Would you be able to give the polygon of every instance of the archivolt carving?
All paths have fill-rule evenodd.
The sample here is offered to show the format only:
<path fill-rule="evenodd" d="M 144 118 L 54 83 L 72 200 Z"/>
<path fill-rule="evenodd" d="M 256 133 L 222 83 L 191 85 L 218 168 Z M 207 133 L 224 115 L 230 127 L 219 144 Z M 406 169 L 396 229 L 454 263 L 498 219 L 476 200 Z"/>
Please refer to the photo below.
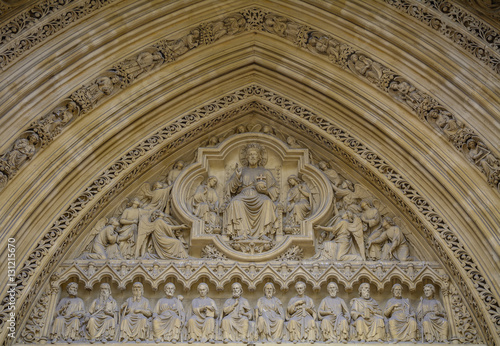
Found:
<path fill-rule="evenodd" d="M 266 114 L 291 125 L 312 139 L 327 146 L 337 155 L 348 160 L 392 198 L 411 217 L 415 224 L 430 240 L 432 245 L 451 270 L 466 297 L 473 297 L 468 287 L 461 278 L 461 273 L 453 261 L 443 249 L 440 242 L 420 218 L 421 214 L 433 227 L 456 255 L 456 259 L 474 280 L 478 291 L 493 320 L 498 319 L 498 306 L 487 284 L 471 258 L 453 233 L 428 203 L 419 195 L 417 191 L 380 157 L 343 131 L 337 128 L 327 120 L 273 92 L 255 86 L 251 86 L 214 102 L 213 107 L 203 107 L 188 115 L 182 117 L 164 128 L 111 166 L 62 214 L 51 230 L 40 242 L 20 271 L 17 279 L 17 295 L 21 298 L 28 282 L 32 288 L 23 298 L 18 310 L 18 318 L 22 319 L 41 284 L 65 252 L 79 230 L 86 226 L 100 208 L 139 174 L 146 169 L 154 162 L 203 131 L 229 119 L 240 112 L 244 112 L 257 107 Z M 257 96 L 290 112 L 280 112 L 256 102 L 244 105 L 198 126 L 197 123 L 208 117 L 210 113 L 251 95 Z M 87 212 L 58 245 L 43 268 L 37 267 L 72 221 L 90 202 L 101 190 L 104 194 Z M 373 172 L 365 166 L 364 162 L 368 162 L 400 189 L 419 210 L 419 215 Z M 151 151 L 151 156 L 113 185 L 114 181 L 122 171 Z M 469 302 L 474 309 L 477 317 L 483 325 L 487 325 L 480 307 L 472 298 Z M 353 265 L 344 265 L 342 272 L 345 277 L 353 277 Z M 321 134 L 326 133 L 334 138 L 340 145 L 348 147 L 347 151 Z M 375 268 L 378 277 L 384 277 L 383 268 Z M 3 299 L 2 314 L 5 318 L 7 301 Z M 157 150 L 158 146 L 170 137 L 172 141 Z M 31 276 L 35 275 L 35 269 L 39 270 L 35 282 L 30 282 Z M 486 329 L 487 341 L 491 343 L 492 337 L 490 331 Z M 303 121 L 313 124 L 312 128 L 305 126 Z M 408 267 L 409 273 L 415 273 L 414 268 Z M 286 263 L 282 262 L 281 267 L 286 270 Z M 317 128 L 320 132 L 311 129 Z"/>
<path fill-rule="evenodd" d="M 202 45 L 210 44 L 225 36 L 234 35 L 245 30 L 254 30 L 265 31 L 279 36 L 302 48 L 326 57 L 336 65 L 353 73 L 382 89 L 396 99 L 408 105 L 417 115 L 422 120 L 448 139 L 460 151 L 485 175 L 489 184 L 496 189 L 500 189 L 500 161 L 473 130 L 469 128 L 435 99 L 418 89 L 402 76 L 345 43 L 327 34 L 281 16 L 256 8 L 252 8 L 229 16 L 221 20 L 202 24 L 192 30 L 186 35 L 178 39 L 166 39 L 119 63 L 112 69 L 103 73 L 96 80 L 74 92 L 70 97 L 78 106 L 82 114 L 89 112 L 103 99 L 117 92 L 116 86 L 125 87 L 142 75 L 176 59 L 180 56 Z M 464 151 L 465 143 L 472 138 L 489 153 L 490 162 L 488 164 L 491 169 L 484 169 L 482 162 L 470 159 Z M 24 161 L 10 170 L 0 168 L 0 188 L 3 188 L 25 162 Z M 14 149 L 15 143 L 10 150 L 2 155 L 3 162 Z M 23 138 L 34 130 L 28 129 L 19 138 Z M 63 101 L 57 108 L 66 107 L 67 101 Z M 59 132 L 67 124 L 59 126 Z M 41 146 L 34 147 L 35 153 Z M 50 118 L 49 114 L 43 118 Z"/>

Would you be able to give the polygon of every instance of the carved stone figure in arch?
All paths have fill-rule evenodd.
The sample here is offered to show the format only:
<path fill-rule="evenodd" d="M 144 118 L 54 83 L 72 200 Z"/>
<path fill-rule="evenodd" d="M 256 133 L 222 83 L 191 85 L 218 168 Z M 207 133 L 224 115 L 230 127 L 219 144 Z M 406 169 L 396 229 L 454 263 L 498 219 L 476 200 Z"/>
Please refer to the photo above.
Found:
<path fill-rule="evenodd" d="M 185 164 L 183 160 L 179 160 L 175 162 L 172 168 L 167 175 L 166 180 L 166 181 L 168 185 L 172 185 L 175 181 L 176 179 L 184 168 Z"/>
<path fill-rule="evenodd" d="M 95 260 L 96 259 L 122 259 L 119 247 L 119 235 L 117 232 L 120 226 L 120 221 L 116 218 L 113 217 L 108 220 L 104 218 L 99 221 L 91 232 L 92 240 L 87 246 L 85 252 L 79 259 Z"/>
<path fill-rule="evenodd" d="M 256 327 L 257 329 L 258 339 L 262 341 L 281 343 L 283 337 L 285 316 L 284 310 L 281 302 L 278 298 L 274 296 L 276 289 L 272 283 L 269 282 L 264 285 L 264 297 L 259 298 L 255 311 Z"/>
<path fill-rule="evenodd" d="M 316 318 L 316 313 L 314 310 L 314 303 L 312 299 L 305 295 L 306 284 L 299 280 L 295 285 L 297 295 L 290 300 L 287 307 L 287 329 L 289 333 L 289 338 L 291 342 L 304 341 L 308 341 L 312 343 L 317 339 L 317 331 L 315 322 Z"/>
<path fill-rule="evenodd" d="M 87 323 L 86 329 L 89 335 L 90 343 L 94 343 L 97 339 L 103 342 L 114 340 L 116 332 L 116 326 L 118 322 L 118 305 L 111 295 L 111 289 L 110 285 L 106 283 L 102 283 L 100 286 L 100 293 L 99 298 L 95 299 L 89 308 L 89 314 L 87 317 L 88 322 Z"/>
<path fill-rule="evenodd" d="M 119 231 L 118 243 L 119 243 L 120 252 L 124 258 L 131 259 L 135 257 L 136 253 L 135 248 L 139 222 L 142 212 L 140 208 L 141 203 L 138 198 L 134 198 L 131 203 L 130 207 L 126 208 L 121 215 L 120 222 L 122 226 Z"/>
<path fill-rule="evenodd" d="M 52 328 L 51 338 L 53 344 L 59 340 L 60 340 L 70 343 L 75 340 L 78 340 L 82 338 L 82 331 L 83 319 L 85 315 L 85 309 L 83 301 L 81 298 L 77 297 L 78 291 L 78 284 L 74 282 L 68 284 L 66 289 L 69 296 L 68 298 L 62 298 L 56 308 L 56 316 Z"/>
<path fill-rule="evenodd" d="M 243 292 L 243 289 L 240 283 L 233 283 L 231 287 L 233 296 L 224 303 L 222 314 L 221 329 L 224 344 L 230 341 L 236 342 L 239 341 L 247 342 L 248 340 L 250 328 L 250 321 L 252 317 L 252 310 L 247 300 L 241 296 Z"/>
<path fill-rule="evenodd" d="M 328 178 L 331 183 L 335 186 L 338 187 L 339 185 L 342 181 L 342 179 L 338 173 L 333 169 L 332 169 L 328 163 L 324 161 L 319 161 L 318 166 Z"/>
<path fill-rule="evenodd" d="M 435 292 L 435 287 L 431 284 L 426 284 L 423 289 L 425 297 L 421 297 L 417 310 L 417 314 L 419 321 L 420 321 L 425 342 L 448 342 L 449 324 L 446 318 L 446 313 L 444 308 L 440 301 L 434 298 Z"/>
<path fill-rule="evenodd" d="M 360 219 L 348 210 L 336 218 L 334 225 L 330 227 L 317 225 L 316 224 L 315 229 L 329 232 L 329 234 L 324 236 L 329 241 L 323 241 L 323 247 L 315 257 L 316 258 L 326 259 L 338 261 L 355 261 L 364 260 L 363 225 Z"/>
<path fill-rule="evenodd" d="M 399 342 L 410 341 L 415 343 L 418 329 L 415 314 L 407 298 L 402 298 L 402 285 L 396 283 L 392 288 L 393 298 L 389 299 L 384 310 L 384 314 L 388 320 L 388 327 L 389 335 L 394 342 Z"/>
<path fill-rule="evenodd" d="M 198 341 L 205 344 L 206 342 L 215 343 L 216 330 L 216 318 L 219 316 L 218 309 L 213 299 L 207 297 L 209 290 L 208 285 L 204 283 L 200 283 L 198 286 L 199 297 L 193 299 L 191 305 L 191 315 L 187 322 L 188 343 L 192 343 Z"/>
<path fill-rule="evenodd" d="M 139 342 L 149 339 L 150 333 L 150 322 L 149 320 L 152 316 L 152 310 L 148 299 L 142 296 L 144 291 L 143 286 L 140 282 L 135 282 L 132 287 L 133 297 L 128 298 L 122 305 L 120 309 L 121 316 L 120 335 L 120 342 L 134 341 Z"/>
<path fill-rule="evenodd" d="M 353 340 L 357 340 L 363 342 L 368 341 L 376 341 L 383 342 L 385 338 L 385 325 L 383 313 L 378 304 L 370 295 L 370 284 L 366 283 L 362 283 L 359 288 L 360 298 L 355 298 L 351 300 L 351 316 L 353 321 L 352 326 L 351 336 Z"/>
<path fill-rule="evenodd" d="M 229 193 L 229 201 L 224 216 L 224 221 L 225 233 L 233 239 L 242 240 L 251 238 L 256 239 L 271 240 L 276 232 L 277 224 L 276 207 L 274 203 L 278 198 L 279 190 L 276 185 L 276 181 L 271 171 L 263 167 L 262 161 L 263 157 L 262 154 L 263 148 L 258 144 L 248 144 L 243 150 L 243 167 L 236 166 L 235 172 L 227 182 L 227 189 Z"/>
<path fill-rule="evenodd" d="M 350 315 L 347 306 L 342 298 L 337 297 L 338 286 L 335 282 L 331 282 L 326 286 L 331 297 L 324 298 L 321 302 L 318 308 L 318 317 L 321 322 L 321 333 L 325 342 L 341 342 L 346 343 L 349 335 L 349 325 Z"/>
<path fill-rule="evenodd" d="M 381 216 L 379 211 L 377 208 L 367 201 L 362 201 L 360 205 L 362 210 L 360 217 L 363 222 L 368 226 L 366 231 L 368 235 L 367 242 L 371 243 L 371 245 L 367 247 L 367 257 L 372 260 L 379 260 L 381 257 L 381 245 L 377 243 L 372 243 L 373 239 L 377 239 L 382 232 L 381 225 Z"/>
<path fill-rule="evenodd" d="M 380 235 L 374 239 L 370 239 L 367 244 L 367 247 L 370 248 L 372 244 L 384 243 L 382 248 L 381 259 L 384 260 L 392 260 L 407 261 L 410 257 L 410 252 L 407 240 L 400 227 L 396 225 L 393 219 L 388 217 L 385 217 L 382 222 L 382 229 Z"/>
<path fill-rule="evenodd" d="M 152 325 L 153 329 L 153 337 L 156 343 L 165 342 L 170 342 L 175 343 L 180 340 L 182 326 L 185 320 L 185 312 L 181 300 L 173 296 L 175 292 L 175 285 L 172 283 L 167 283 L 164 288 L 166 297 L 159 300 L 154 308 Z"/>
<path fill-rule="evenodd" d="M 300 179 L 295 175 L 290 175 L 287 180 L 290 188 L 287 194 L 286 204 L 285 207 L 286 215 L 283 221 L 286 227 L 290 228 L 299 227 L 300 223 L 310 214 L 312 207 L 312 195 L 307 184 Z"/>
<path fill-rule="evenodd" d="M 143 206 L 143 209 L 152 211 L 157 210 L 169 214 L 168 202 L 169 202 L 172 186 L 160 181 L 156 181 L 150 188 L 149 184 L 144 184 L 141 189 L 141 196 L 145 202 Z"/>
<path fill-rule="evenodd" d="M 206 182 L 197 187 L 193 197 L 192 208 L 193 206 L 193 213 L 204 221 L 205 225 L 205 230 L 208 233 L 220 233 L 221 223 L 221 219 L 219 216 L 219 197 L 216 190 L 218 182 L 217 178 L 214 176 L 209 176 Z"/>

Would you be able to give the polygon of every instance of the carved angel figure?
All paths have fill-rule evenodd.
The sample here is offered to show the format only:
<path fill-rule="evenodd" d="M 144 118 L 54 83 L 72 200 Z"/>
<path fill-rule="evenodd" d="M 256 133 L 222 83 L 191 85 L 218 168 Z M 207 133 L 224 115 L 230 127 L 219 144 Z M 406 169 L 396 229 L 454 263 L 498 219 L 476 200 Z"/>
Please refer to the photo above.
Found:
<path fill-rule="evenodd" d="M 216 328 L 215 320 L 218 316 L 218 309 L 213 299 L 207 297 L 209 290 L 208 285 L 204 283 L 200 283 L 198 286 L 199 297 L 193 299 L 191 305 L 192 314 L 187 323 L 188 343 L 192 343 L 195 341 L 215 343 L 215 326 Z"/>
<path fill-rule="evenodd" d="M 374 239 L 370 239 L 367 244 L 368 249 L 372 244 L 385 243 L 382 248 L 381 260 L 392 260 L 407 261 L 409 258 L 409 248 L 407 240 L 402 231 L 391 218 L 385 217 L 382 222 L 382 230 L 379 236 Z"/>
<path fill-rule="evenodd" d="M 316 317 L 316 313 L 314 310 L 314 303 L 312 299 L 304 294 L 306 287 L 305 283 L 299 280 L 295 285 L 297 295 L 290 300 L 287 307 L 287 317 L 288 321 L 287 328 L 289 335 L 290 341 L 295 342 L 305 340 L 307 340 L 312 343 L 316 340 L 316 333 L 317 333 L 315 321 Z"/>
<path fill-rule="evenodd" d="M 327 287 L 330 297 L 324 298 L 321 302 L 318 308 L 318 316 L 321 323 L 321 332 L 325 342 L 336 342 L 340 341 L 345 343 L 347 341 L 349 333 L 349 325 L 350 315 L 346 305 L 342 298 L 337 297 L 338 287 L 336 283 L 330 282 Z"/>
<path fill-rule="evenodd" d="M 318 166 L 328 178 L 331 183 L 332 184 L 337 187 L 341 182 L 342 180 L 338 173 L 333 169 L 332 169 L 328 163 L 324 161 L 319 161 Z"/>
<path fill-rule="evenodd" d="M 274 285 L 269 282 L 264 285 L 264 297 L 259 298 L 255 311 L 256 326 L 259 339 L 268 341 L 269 342 L 275 342 L 280 343 L 283 337 L 285 314 L 281 301 L 276 297 L 274 295 L 276 291 Z"/>
<path fill-rule="evenodd" d="M 143 297 L 143 285 L 139 282 L 135 282 L 132 287 L 133 297 L 128 298 L 125 303 L 123 303 L 120 310 L 122 315 L 121 319 L 120 334 L 120 342 L 134 341 L 138 342 L 147 340 L 149 338 L 150 324 L 149 319 L 152 315 L 152 310 L 149 302 L 147 298 Z"/>
<path fill-rule="evenodd" d="M 194 194 L 192 203 L 194 216 L 195 215 L 203 220 L 205 224 L 205 229 L 211 233 L 220 228 L 220 219 L 218 214 L 219 210 L 219 198 L 215 189 L 219 180 L 214 176 L 208 177 L 207 182 L 198 186 Z"/>
<path fill-rule="evenodd" d="M 223 341 L 224 343 L 239 341 L 247 342 L 249 331 L 249 322 L 252 317 L 251 307 L 246 299 L 241 297 L 243 290 L 240 283 L 232 283 L 232 290 L 233 296 L 224 303 L 221 326 Z"/>
<path fill-rule="evenodd" d="M 420 302 L 417 308 L 417 314 L 418 318 L 421 322 L 421 324 L 425 341 L 430 343 L 435 342 L 447 342 L 448 336 L 449 324 L 446 318 L 446 314 L 442 304 L 438 300 L 434 299 L 435 291 L 435 287 L 431 284 L 424 285 L 424 292 L 425 298 L 421 298 Z"/>
<path fill-rule="evenodd" d="M 172 283 L 167 283 L 164 288 L 166 297 L 159 300 L 155 306 L 152 325 L 153 325 L 153 336 L 156 342 L 156 343 L 165 342 L 170 342 L 175 343 L 180 340 L 181 333 L 181 329 L 185 319 L 185 313 L 181 301 L 173 296 L 175 292 L 175 285 Z"/>
<path fill-rule="evenodd" d="M 384 314 L 388 319 L 388 327 L 390 336 L 394 342 L 407 341 L 416 342 L 417 326 L 415 315 L 411 307 L 408 299 L 402 297 L 402 286 L 399 284 L 394 284 L 392 288 L 393 297 L 386 304 Z"/>
<path fill-rule="evenodd" d="M 149 184 L 145 184 L 142 186 L 141 193 L 143 200 L 147 201 L 143 208 L 147 210 L 160 210 L 158 211 L 169 213 L 168 203 L 170 198 L 170 194 L 172 186 L 159 181 L 154 183 L 151 188 Z"/>
<path fill-rule="evenodd" d="M 68 298 L 62 298 L 56 308 L 56 317 L 53 324 L 51 336 L 53 344 L 59 340 L 60 340 L 70 343 L 74 340 L 78 340 L 82 337 L 81 330 L 83 319 L 85 315 L 85 310 L 83 300 L 77 297 L 78 289 L 78 284 L 73 282 L 67 285 L 67 292 L 69 296 Z"/>
<path fill-rule="evenodd" d="M 246 239 L 250 238 L 263 239 L 267 240 L 275 234 L 277 225 L 276 208 L 273 202 L 278 198 L 279 191 L 276 185 L 276 181 L 271 171 L 263 167 L 261 163 L 262 159 L 262 149 L 260 145 L 256 144 L 250 144 L 245 147 L 245 156 L 248 166 L 240 167 L 237 165 L 234 173 L 227 183 L 227 188 L 230 194 L 230 199 L 224 215 L 224 226 L 227 234 L 234 239 Z"/>
<path fill-rule="evenodd" d="M 88 322 L 86 327 L 89 337 L 90 343 L 94 343 L 97 340 L 104 342 L 112 340 L 115 338 L 116 329 L 116 325 L 118 321 L 118 307 L 116 302 L 111 295 L 111 290 L 110 285 L 106 283 L 102 283 L 100 286 L 100 293 L 99 297 L 93 301 L 89 309 L 89 314 L 87 317 Z"/>
<path fill-rule="evenodd" d="M 385 338 L 385 326 L 384 317 L 378 304 L 370 295 L 370 285 L 367 283 L 362 283 L 359 288 L 360 298 L 355 298 L 351 300 L 351 316 L 353 320 L 352 339 L 362 341 L 360 342 L 371 341 L 377 341 L 382 342 Z"/>
<path fill-rule="evenodd" d="M 184 168 L 185 163 L 181 160 L 179 160 L 175 162 L 173 167 L 167 175 L 166 180 L 166 181 L 168 185 L 172 185 L 175 181 L 178 176 Z"/>
<path fill-rule="evenodd" d="M 94 236 L 91 242 L 87 247 L 86 252 L 79 259 L 121 259 L 122 257 L 119 249 L 118 242 L 119 235 L 116 231 L 120 225 L 119 219 L 112 217 L 108 222 L 105 218 L 99 221 L 91 232 L 91 236 Z"/>
<path fill-rule="evenodd" d="M 307 184 L 302 181 L 295 175 L 288 176 L 288 181 L 290 188 L 287 195 L 286 204 L 286 212 L 287 214 L 284 220 L 285 225 L 290 226 L 297 226 L 310 214 L 312 207 L 312 196 Z"/>

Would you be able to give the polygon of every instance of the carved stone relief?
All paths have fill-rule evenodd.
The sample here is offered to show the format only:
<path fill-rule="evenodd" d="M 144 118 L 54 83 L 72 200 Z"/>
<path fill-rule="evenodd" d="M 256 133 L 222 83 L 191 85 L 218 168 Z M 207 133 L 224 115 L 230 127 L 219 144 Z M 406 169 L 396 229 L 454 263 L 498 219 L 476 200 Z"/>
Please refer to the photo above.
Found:
<path fill-rule="evenodd" d="M 351 278 L 355 278 L 351 275 L 357 270 L 355 265 L 346 264 L 341 271 L 342 275 Z M 380 278 L 386 277 L 384 273 L 386 273 L 391 270 L 378 265 L 373 267 L 373 274 Z M 285 274 L 285 278 L 290 277 L 291 270 L 289 267 L 281 265 L 279 268 L 279 273 Z M 414 270 L 418 267 L 410 263 L 408 267 L 408 274 L 404 275 L 410 275 L 410 277 L 414 277 L 414 275 L 419 272 Z M 228 270 L 223 267 L 218 266 L 217 271 L 218 274 L 217 279 Z M 123 263 L 121 266 L 120 272 L 124 275 L 131 270 L 128 266 L 123 266 Z M 311 266 L 312 273 L 317 273 L 322 272 L 315 266 Z M 95 265 L 92 271 L 89 264 L 89 272 L 92 272 L 96 270 Z M 273 111 L 266 108 L 270 115 L 274 114 Z M 280 120 L 288 120 L 280 115 Z M 84 204 L 86 199 L 85 198 L 81 200 Z M 273 97 L 271 93 L 267 96 Z M 265 126 L 260 128 L 265 129 Z M 132 155 L 134 158 L 135 156 L 133 153 Z M 325 126 L 329 126 L 326 123 Z M 274 129 L 273 132 L 277 132 Z M 151 272 L 154 272 L 153 268 Z M 339 134 L 338 132 L 335 133 Z"/>

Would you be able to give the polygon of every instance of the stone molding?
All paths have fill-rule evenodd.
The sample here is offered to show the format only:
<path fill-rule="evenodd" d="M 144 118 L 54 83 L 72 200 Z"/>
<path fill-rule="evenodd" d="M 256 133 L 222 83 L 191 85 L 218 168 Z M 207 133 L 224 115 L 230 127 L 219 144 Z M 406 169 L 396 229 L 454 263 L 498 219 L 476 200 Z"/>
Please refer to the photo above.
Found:
<path fill-rule="evenodd" d="M 20 270 L 16 280 L 16 290 L 19 301 L 18 316 L 21 320 L 29 310 L 30 302 L 35 299 L 42 284 L 68 249 L 76 235 L 93 219 L 98 211 L 111 199 L 151 165 L 192 138 L 215 125 L 228 121 L 236 115 L 255 109 L 290 125 L 307 136 L 328 147 L 337 155 L 358 168 L 360 172 L 391 197 L 429 240 L 433 247 L 447 265 L 464 296 L 474 311 L 480 325 L 489 326 L 484 311 L 474 297 L 463 277 L 470 277 L 493 324 L 500 320 L 500 307 L 480 269 L 459 239 L 435 210 L 401 174 L 382 158 L 343 130 L 338 128 L 327 119 L 321 117 L 280 95 L 257 86 L 251 85 L 199 108 L 190 114 L 182 116 L 169 124 L 111 165 L 61 214 L 51 228 L 40 241 Z M 210 115 L 223 109 L 229 105 L 235 105 L 240 99 L 248 102 L 212 118 Z M 490 328 L 484 330 L 487 343 L 492 344 L 494 339 Z M 280 109 L 279 111 L 254 99 L 262 99 Z M 3 299 L 1 315 L 5 318 L 7 301 Z M 87 207 L 85 215 L 79 215 Z M 94 200 L 97 195 L 102 195 L 98 200 Z M 30 287 L 29 291 L 25 292 L 26 287 Z M 405 195 L 403 199 L 398 193 Z M 391 182 L 389 186 L 386 180 Z"/>
<path fill-rule="evenodd" d="M 18 137 L 9 150 L 0 156 L 0 190 L 4 187 L 19 170 L 24 165 L 42 148 L 48 145 L 66 127 L 79 117 L 93 110 L 98 104 L 127 87 L 141 76 L 175 60 L 189 51 L 201 46 L 210 44 L 225 36 L 233 35 L 248 30 L 264 31 L 279 36 L 301 48 L 328 59 L 333 64 L 351 73 L 375 86 L 409 108 L 425 124 L 442 135 L 478 169 L 485 175 L 487 182 L 498 192 L 500 188 L 500 161 L 475 131 L 462 122 L 437 100 L 418 89 L 405 77 L 331 36 L 289 19 L 257 8 L 252 8 L 226 16 L 223 20 L 201 24 L 179 39 L 165 39 L 135 55 L 118 63 L 111 69 L 102 73 L 99 77 L 75 91 L 50 112 L 32 123 L 29 128 Z M 469 147 L 472 143 L 478 154 L 473 154 Z M 77 105 L 69 110 L 68 104 Z"/>

